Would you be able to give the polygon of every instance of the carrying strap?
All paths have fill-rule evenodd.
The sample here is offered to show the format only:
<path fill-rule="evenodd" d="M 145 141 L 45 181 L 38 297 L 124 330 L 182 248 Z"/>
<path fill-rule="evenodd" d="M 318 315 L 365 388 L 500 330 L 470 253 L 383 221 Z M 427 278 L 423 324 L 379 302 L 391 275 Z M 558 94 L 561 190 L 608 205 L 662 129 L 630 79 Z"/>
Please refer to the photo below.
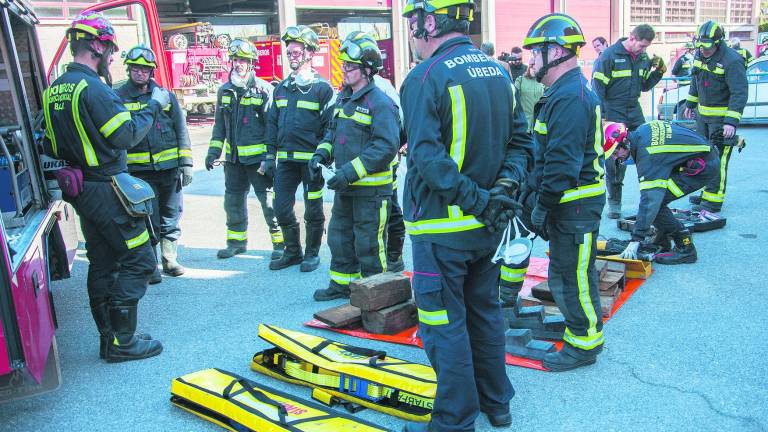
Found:
<path fill-rule="evenodd" d="M 374 350 L 360 347 L 338 344 L 331 340 L 325 340 L 310 350 L 314 354 L 319 355 L 323 349 L 333 344 L 344 349 L 346 351 L 369 358 L 368 363 L 372 366 L 377 366 L 377 360 L 385 360 L 387 355 L 385 351 Z"/>
<path fill-rule="evenodd" d="M 235 385 L 238 384 L 255 399 L 265 404 L 273 406 L 277 409 L 280 424 L 287 425 L 286 419 L 287 411 L 283 405 L 267 396 L 262 392 L 254 388 L 245 378 L 240 377 L 232 380 L 228 386 L 222 391 L 222 397 L 226 400 L 232 400 L 232 391 Z"/>

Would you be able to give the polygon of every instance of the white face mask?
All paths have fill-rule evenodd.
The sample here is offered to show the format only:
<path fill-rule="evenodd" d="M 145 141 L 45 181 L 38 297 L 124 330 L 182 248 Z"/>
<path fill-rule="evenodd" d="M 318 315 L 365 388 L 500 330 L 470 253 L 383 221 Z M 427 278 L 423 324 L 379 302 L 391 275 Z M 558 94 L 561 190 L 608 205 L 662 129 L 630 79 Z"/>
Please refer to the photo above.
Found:
<path fill-rule="evenodd" d="M 526 258 L 530 256 L 532 248 L 532 240 L 536 236 L 531 232 L 520 221 L 519 224 L 530 233 L 524 238 L 518 224 L 518 218 L 516 218 L 510 221 L 502 236 L 502 239 L 491 261 L 497 264 L 501 259 L 505 265 L 517 265 L 523 262 Z M 511 236 L 513 222 L 516 233 L 514 240 Z"/>
<path fill-rule="evenodd" d="M 297 85 L 302 86 L 307 86 L 312 84 L 316 81 L 314 72 L 310 69 L 301 69 L 295 73 L 294 77 L 294 81 Z"/>
<path fill-rule="evenodd" d="M 245 88 L 247 84 L 251 77 L 251 72 L 247 73 L 243 76 L 238 73 L 233 69 L 230 75 L 230 82 L 235 86 L 241 88 Z"/>

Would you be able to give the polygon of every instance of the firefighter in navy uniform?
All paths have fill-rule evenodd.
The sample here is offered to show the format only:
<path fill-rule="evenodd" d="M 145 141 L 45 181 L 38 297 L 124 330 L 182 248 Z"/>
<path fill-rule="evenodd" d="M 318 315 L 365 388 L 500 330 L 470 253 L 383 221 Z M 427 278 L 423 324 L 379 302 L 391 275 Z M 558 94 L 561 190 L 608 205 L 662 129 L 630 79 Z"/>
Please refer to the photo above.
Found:
<path fill-rule="evenodd" d="M 690 42 L 685 42 L 685 51 L 676 61 L 671 71 L 672 75 L 681 79 L 677 82 L 682 85 L 690 83 L 691 70 L 693 66 L 694 58 L 694 45 Z"/>
<path fill-rule="evenodd" d="M 593 71 L 593 89 L 602 102 L 602 113 L 605 120 L 624 123 L 631 131 L 646 122 L 639 100 L 641 92 L 649 91 L 659 82 L 666 70 L 663 60 L 657 56 L 649 57 L 645 51 L 656 35 L 652 27 L 643 23 L 633 30 L 628 38 L 622 38 L 604 51 L 600 57 L 599 68 Z M 611 162 L 606 165 L 608 185 L 609 218 L 618 219 L 621 215 L 622 189 L 627 166 Z"/>
<path fill-rule="evenodd" d="M 687 128 L 660 121 L 651 121 L 630 133 L 622 123 L 613 123 L 606 126 L 604 149 L 606 156 L 623 163 L 630 155 L 635 162 L 640 185 L 640 199 L 639 208 L 630 243 L 622 254 L 622 258 L 635 259 L 641 242 L 649 235 L 652 223 L 657 231 L 652 243 L 661 247 L 661 252 L 655 256 L 654 261 L 663 264 L 695 263 L 698 255 L 691 239 L 691 234 L 673 214 L 667 204 L 699 189 L 719 175 L 719 154 L 717 148 L 709 144 L 705 138 Z M 676 247 L 671 247 L 670 236 Z"/>
<path fill-rule="evenodd" d="M 110 362 L 142 359 L 161 354 L 162 344 L 144 334 L 136 334 L 137 304 L 145 293 L 148 280 L 157 264 L 150 242 L 150 236 L 144 219 L 130 216 L 121 203 L 112 185 L 112 176 L 128 172 L 126 152 L 145 137 L 162 109 L 171 102 L 168 92 L 158 87 L 154 88 L 146 107 L 133 113 L 126 110 L 121 99 L 110 87 L 111 77 L 108 70 L 112 54 L 116 50 L 114 29 L 108 20 L 97 12 L 87 12 L 76 17 L 67 33 L 74 62 L 68 65 L 65 73 L 53 82 L 44 95 L 44 110 L 46 126 L 46 151 L 50 156 L 61 159 L 82 170 L 84 181 L 82 192 L 76 197 L 64 196 L 74 206 L 80 217 L 89 262 L 87 284 L 92 315 L 101 335 L 100 356 Z"/>
<path fill-rule="evenodd" d="M 330 280 L 328 288 L 315 291 L 314 298 L 317 302 L 350 297 L 349 283 L 357 278 L 369 276 L 387 271 L 387 254 L 386 231 L 391 202 L 393 176 L 392 163 L 398 153 L 400 138 L 400 122 L 396 105 L 374 82 L 373 77 L 383 66 L 381 53 L 375 40 L 364 32 L 356 31 L 349 34 L 341 45 L 339 58 L 344 72 L 344 88 L 338 96 L 331 125 L 311 160 L 309 167 L 313 179 L 321 176 L 320 164 L 326 165 L 334 161 L 337 173 L 327 181 L 327 187 L 335 191 L 331 220 L 328 227 L 328 245 L 331 251 Z"/>
<path fill-rule="evenodd" d="M 528 183 L 531 190 L 525 201 L 526 209 L 532 209 L 529 228 L 550 243 L 549 286 L 556 302 L 565 317 L 566 327 L 562 351 L 544 355 L 543 366 L 554 371 L 563 371 L 594 363 L 603 346 L 602 320 L 597 273 L 594 266 L 601 215 L 605 202 L 604 166 L 600 100 L 589 87 L 577 64 L 578 51 L 586 43 L 579 25 L 568 15 L 552 14 L 540 18 L 530 29 L 525 39 L 525 48 L 531 50 L 535 58 L 536 77 L 548 88 L 535 110 L 534 145 L 536 151 L 534 168 Z M 610 55 L 603 60 L 611 64 Z"/>
<path fill-rule="evenodd" d="M 483 411 L 493 426 L 509 426 L 512 420 L 508 403 L 515 393 L 505 370 L 504 320 L 499 299 L 499 265 L 491 261 L 504 229 L 519 207 L 514 199 L 519 185 L 526 177 L 532 155 L 532 147 L 525 117 L 514 87 L 501 66 L 474 47 L 467 35 L 475 8 L 473 0 L 407 0 L 403 14 L 408 20 L 412 45 L 421 61 L 407 76 L 401 88 L 401 100 L 409 146 L 403 210 L 413 249 L 413 288 L 419 316 L 419 333 L 429 360 L 437 374 L 437 390 L 430 423 L 408 423 L 404 430 L 449 432 L 473 430 L 476 417 Z"/>
<path fill-rule="evenodd" d="M 727 178 L 729 162 L 736 130 L 747 102 L 748 90 L 744 60 L 738 53 L 725 45 L 723 28 L 715 21 L 707 21 L 698 28 L 696 45 L 698 52 L 692 72 L 692 79 L 686 104 L 685 116 L 690 119 L 696 109 L 696 122 L 697 132 L 710 140 L 712 144 L 716 145 L 720 154 L 720 175 L 711 181 L 704 189 L 701 195 L 693 195 L 689 197 L 691 202 L 713 212 L 720 212 L 725 199 Z"/>
<path fill-rule="evenodd" d="M 155 125 L 141 142 L 129 150 L 127 157 L 129 173 L 144 180 L 152 186 L 156 197 L 153 204 L 152 227 L 160 244 L 163 272 L 171 276 L 180 276 L 186 271 L 177 261 L 177 243 L 180 236 L 179 220 L 181 207 L 181 189 L 191 183 L 193 177 L 191 146 L 184 113 L 173 93 L 171 97 L 171 102 L 157 117 Z M 129 111 L 134 112 L 146 106 L 157 83 L 152 79 L 152 75 L 157 66 L 155 53 L 148 47 L 140 45 L 128 50 L 124 61 L 128 70 L 128 81 L 116 91 Z M 149 283 L 160 283 L 161 277 L 156 267 Z"/>
<path fill-rule="evenodd" d="M 248 219 L 247 196 L 251 186 L 260 204 L 263 216 L 269 231 L 273 247 L 272 260 L 281 257 L 283 246 L 283 239 L 276 220 L 271 197 L 275 167 L 274 158 L 267 152 L 266 135 L 266 115 L 271 99 L 271 86 L 254 75 L 252 62 L 257 61 L 256 50 L 252 43 L 243 39 L 235 39 L 229 44 L 228 52 L 233 65 L 229 82 L 220 87 L 217 96 L 216 116 L 206 162 L 206 169 L 212 169 L 216 160 L 224 153 L 225 188 L 224 205 L 227 218 L 227 247 L 218 251 L 217 258 L 224 259 L 246 252 Z"/>
<path fill-rule="evenodd" d="M 268 157 L 278 159 L 275 181 L 275 208 L 278 222 L 285 238 L 285 252 L 281 258 L 270 262 L 269 269 L 278 270 L 299 264 L 302 272 L 313 272 L 319 265 L 319 250 L 321 245 L 325 219 L 323 211 L 323 188 L 324 182 L 322 177 L 310 179 L 308 165 L 330 122 L 335 101 L 334 91 L 329 82 L 312 69 L 311 62 L 315 52 L 319 49 L 319 40 L 315 32 L 306 26 L 288 27 L 282 39 L 285 43 L 286 53 L 292 73 L 274 89 L 274 102 L 268 114 Z M 299 184 L 303 184 L 303 195 L 305 207 L 304 217 L 306 232 L 306 250 L 302 253 L 300 238 L 300 229 L 294 212 L 295 194 Z"/>
<path fill-rule="evenodd" d="M 737 37 L 732 37 L 730 43 L 730 47 L 734 50 L 741 56 L 743 57 L 746 65 L 748 65 L 753 58 L 752 53 L 748 49 L 740 47 L 741 40 Z"/>

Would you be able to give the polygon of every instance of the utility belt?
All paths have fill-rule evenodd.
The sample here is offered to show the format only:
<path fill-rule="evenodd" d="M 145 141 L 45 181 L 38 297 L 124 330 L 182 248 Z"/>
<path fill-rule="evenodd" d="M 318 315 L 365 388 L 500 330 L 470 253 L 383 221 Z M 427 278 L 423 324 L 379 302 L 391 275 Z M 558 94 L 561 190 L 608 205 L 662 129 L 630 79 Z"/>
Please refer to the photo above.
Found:
<path fill-rule="evenodd" d="M 284 381 L 313 388 L 311 397 L 330 406 L 340 404 L 352 412 L 366 407 L 409 420 L 428 422 L 430 418 L 437 386 L 435 373 L 430 366 L 388 357 L 385 352 L 352 346 L 314 336 L 261 324 L 259 328 L 259 336 L 276 347 L 256 353 L 251 364 L 253 370 Z"/>

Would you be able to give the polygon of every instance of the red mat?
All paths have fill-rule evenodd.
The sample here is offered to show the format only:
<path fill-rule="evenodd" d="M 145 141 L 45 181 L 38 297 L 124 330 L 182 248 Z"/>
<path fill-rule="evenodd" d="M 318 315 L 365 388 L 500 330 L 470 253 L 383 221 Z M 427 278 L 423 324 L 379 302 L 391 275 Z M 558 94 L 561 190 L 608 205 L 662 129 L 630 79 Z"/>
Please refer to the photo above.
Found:
<path fill-rule="evenodd" d="M 422 343 L 417 334 L 417 325 L 397 334 L 392 335 L 372 334 L 361 329 L 335 329 L 315 319 L 303 323 L 305 326 L 328 330 L 361 338 L 414 346 L 422 347 Z M 549 260 L 545 258 L 531 258 L 521 294 L 527 297 L 531 292 L 531 288 L 546 279 Z M 604 318 L 604 323 L 608 321 L 626 302 L 639 288 L 646 281 L 642 279 L 628 279 L 624 290 L 614 305 L 609 317 Z M 542 361 L 514 356 L 507 354 L 505 364 L 544 371 L 549 371 L 542 366 Z M 562 342 L 555 342 L 558 351 L 562 346 Z M 405 273 L 410 276 L 410 272 Z"/>

